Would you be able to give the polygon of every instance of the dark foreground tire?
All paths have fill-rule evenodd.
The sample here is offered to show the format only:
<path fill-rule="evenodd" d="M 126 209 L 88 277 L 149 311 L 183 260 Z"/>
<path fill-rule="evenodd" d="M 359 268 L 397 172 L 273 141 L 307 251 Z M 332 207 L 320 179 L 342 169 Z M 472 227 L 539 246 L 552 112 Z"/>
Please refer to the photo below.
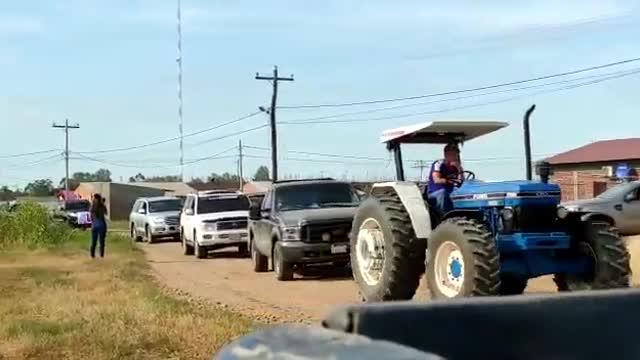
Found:
<path fill-rule="evenodd" d="M 204 247 L 200 246 L 197 240 L 197 237 L 195 231 L 193 235 L 194 255 L 195 253 L 196 258 L 200 259 L 204 259 L 208 257 L 208 251 L 206 247 Z"/>
<path fill-rule="evenodd" d="M 294 275 L 294 271 L 293 264 L 286 262 L 282 256 L 280 248 L 274 243 L 273 254 L 273 265 L 277 280 L 284 281 L 289 281 L 293 279 Z"/>
<path fill-rule="evenodd" d="M 426 280 L 433 299 L 470 297 L 475 296 L 492 296 L 499 295 L 501 286 L 499 254 L 495 242 L 487 228 L 482 224 L 475 220 L 463 218 L 450 218 L 439 224 L 431 234 L 428 247 L 429 251 L 427 265 Z"/>
<path fill-rule="evenodd" d="M 528 279 L 521 278 L 507 275 L 501 277 L 501 284 L 499 294 L 502 295 L 518 295 L 523 294 L 526 288 L 528 283 Z"/>
<path fill-rule="evenodd" d="M 268 258 L 260 253 L 256 247 L 254 241 L 251 241 L 251 254 L 254 272 L 267 272 L 268 270 Z"/>
<path fill-rule="evenodd" d="M 247 256 L 248 254 L 248 247 L 246 243 L 238 245 L 238 253 L 242 256 Z"/>
<path fill-rule="evenodd" d="M 559 291 L 599 290 L 604 289 L 626 288 L 630 287 L 630 279 L 631 275 L 630 264 L 630 255 L 624 242 L 616 230 L 607 223 L 601 222 L 586 224 L 582 240 L 579 244 L 580 248 L 580 252 L 594 258 L 595 262 L 595 271 L 581 276 L 568 274 L 556 274 L 554 280 Z"/>
<path fill-rule="evenodd" d="M 398 196 L 392 188 L 383 193 L 372 196 L 365 200 L 359 207 L 353 221 L 350 243 L 351 254 L 351 265 L 354 278 L 360 290 L 360 294 L 365 302 L 374 302 L 412 299 L 418 287 L 421 276 L 424 272 L 425 244 L 424 239 L 417 239 L 409 215 Z"/>

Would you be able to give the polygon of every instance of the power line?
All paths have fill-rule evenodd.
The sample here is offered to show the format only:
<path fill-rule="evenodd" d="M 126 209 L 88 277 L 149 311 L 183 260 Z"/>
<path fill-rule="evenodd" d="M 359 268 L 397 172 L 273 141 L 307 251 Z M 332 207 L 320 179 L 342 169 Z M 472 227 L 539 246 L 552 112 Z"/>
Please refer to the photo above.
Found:
<path fill-rule="evenodd" d="M 52 149 L 48 150 L 45 150 L 32 152 L 4 155 L 0 155 L 0 159 L 9 159 L 14 158 L 25 157 L 42 154 L 60 151 L 60 149 Z"/>
<path fill-rule="evenodd" d="M 473 88 L 421 95 L 405 97 L 382 99 L 343 103 L 331 103 L 304 105 L 280 106 L 277 108 L 284 109 L 302 109 L 323 108 L 342 107 L 364 105 L 402 101 L 433 97 L 485 90 L 501 87 L 516 85 L 524 83 L 531 82 L 576 74 L 630 63 L 640 61 L 640 58 L 633 58 L 595 66 L 548 75 L 527 79 L 491 85 Z"/>
<path fill-rule="evenodd" d="M 630 75 L 640 68 L 636 68 L 631 70 L 618 71 L 607 73 L 580 77 L 572 79 L 550 82 L 546 83 L 521 87 L 494 91 L 442 99 L 438 100 L 406 104 L 392 106 L 380 108 L 341 113 L 329 115 L 312 117 L 303 119 L 293 120 L 285 122 L 290 124 L 295 123 L 307 123 L 321 120 L 344 117 L 347 116 L 367 114 L 399 109 L 433 104 L 460 100 L 495 94 L 506 93 L 560 84 L 570 83 L 593 78 L 601 78 L 609 76 L 613 76 L 621 74 Z"/>
<path fill-rule="evenodd" d="M 251 128 L 220 136 L 212 138 L 199 142 L 192 144 L 188 145 L 191 146 L 197 146 L 228 138 L 234 136 L 240 135 L 243 134 L 264 128 L 269 126 L 269 124 L 265 124 Z"/>
<path fill-rule="evenodd" d="M 89 151 L 84 151 L 74 152 L 77 154 L 91 154 L 104 153 L 117 152 L 138 149 L 162 144 L 178 140 L 181 138 L 179 136 L 150 143 L 134 146 L 101 150 Z M 183 137 L 190 137 L 198 135 L 203 133 L 212 131 L 220 128 L 226 126 L 245 120 L 260 114 L 260 111 L 254 112 L 236 119 L 223 123 L 201 130 L 190 133 L 183 135 Z M 261 127 L 267 126 L 266 124 Z"/>
<path fill-rule="evenodd" d="M 549 89 L 497 100 L 454 107 L 436 110 L 403 114 L 397 115 L 379 117 L 359 119 L 317 121 L 297 122 L 280 122 L 283 124 L 292 125 L 315 124 L 342 123 L 368 122 L 373 121 L 379 121 L 403 118 L 421 115 L 427 115 L 443 113 L 459 110 L 497 104 L 538 95 L 552 93 L 586 86 L 640 73 L 640 70 L 636 70 L 620 75 L 611 76 L 604 78 L 567 86 Z"/>

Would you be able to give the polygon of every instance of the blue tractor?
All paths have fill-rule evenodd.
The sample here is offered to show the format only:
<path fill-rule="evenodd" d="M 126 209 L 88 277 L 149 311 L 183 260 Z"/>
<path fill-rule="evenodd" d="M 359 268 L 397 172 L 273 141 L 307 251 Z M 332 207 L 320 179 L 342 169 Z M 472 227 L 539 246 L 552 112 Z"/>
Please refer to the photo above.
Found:
<path fill-rule="evenodd" d="M 561 197 L 559 186 L 547 182 L 521 181 L 487 182 L 478 181 L 472 172 L 465 171 L 465 181 L 450 195 L 454 209 L 439 218 L 429 205 L 416 183 L 404 181 L 401 144 L 429 143 L 434 144 L 463 143 L 506 127 L 508 123 L 477 121 L 435 121 L 385 131 L 380 139 L 394 155 L 397 181 L 374 184 L 370 195 L 359 207 L 353 221 L 350 250 L 353 273 L 364 301 L 373 302 L 412 299 L 424 273 L 432 299 L 478 296 L 514 295 L 523 293 L 529 279 L 552 274 L 559 291 L 567 291 L 629 287 L 630 277 L 629 254 L 624 241 L 603 215 L 595 213 L 569 214 L 558 207 Z"/>

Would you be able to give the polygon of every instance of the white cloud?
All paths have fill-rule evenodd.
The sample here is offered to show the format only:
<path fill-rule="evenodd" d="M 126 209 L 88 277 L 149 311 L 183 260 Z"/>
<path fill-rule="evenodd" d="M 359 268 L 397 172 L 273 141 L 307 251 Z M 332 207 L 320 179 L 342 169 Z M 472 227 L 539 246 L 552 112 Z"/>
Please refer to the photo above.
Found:
<path fill-rule="evenodd" d="M 19 34 L 38 33 L 43 30 L 44 26 L 41 20 L 37 18 L 17 15 L 5 14 L 0 14 L 0 35 L 10 35 Z"/>

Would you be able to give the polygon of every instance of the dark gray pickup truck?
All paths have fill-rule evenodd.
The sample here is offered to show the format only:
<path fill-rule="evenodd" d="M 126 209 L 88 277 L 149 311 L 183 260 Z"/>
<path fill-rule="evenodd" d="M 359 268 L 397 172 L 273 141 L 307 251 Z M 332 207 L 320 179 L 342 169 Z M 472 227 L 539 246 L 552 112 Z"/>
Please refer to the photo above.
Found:
<path fill-rule="evenodd" d="M 249 246 L 251 250 L 254 272 L 268 272 L 268 263 L 270 258 L 278 280 L 292 280 L 295 271 L 312 264 L 331 263 L 343 267 L 349 264 L 349 235 L 354 214 L 359 202 L 359 197 L 350 183 L 328 179 L 302 180 L 276 182 L 260 204 L 251 206 L 249 217 Z"/>

